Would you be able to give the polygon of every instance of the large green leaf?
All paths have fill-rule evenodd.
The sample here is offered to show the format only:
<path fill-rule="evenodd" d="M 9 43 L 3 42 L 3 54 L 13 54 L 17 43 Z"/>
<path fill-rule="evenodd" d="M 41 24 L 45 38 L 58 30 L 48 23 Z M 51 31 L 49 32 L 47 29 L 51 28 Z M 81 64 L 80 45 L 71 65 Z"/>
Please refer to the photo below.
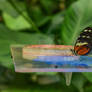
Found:
<path fill-rule="evenodd" d="M 54 42 L 53 43 L 53 38 L 51 38 L 45 35 L 41 34 L 30 34 L 18 32 L 11 31 L 6 28 L 3 24 L 0 24 L 0 63 L 4 65 L 5 66 L 10 67 L 12 64 L 11 60 L 10 56 L 11 58 L 10 51 L 10 45 L 15 44 L 53 44 Z"/>
<path fill-rule="evenodd" d="M 80 32 L 81 31 L 86 27 L 91 26 L 92 26 L 92 0 L 80 0 L 75 3 L 71 5 L 71 6 L 67 11 L 65 17 L 64 24 L 63 22 L 61 33 L 62 43 L 67 45 L 74 44 L 76 39 Z"/>
<path fill-rule="evenodd" d="M 27 16 L 27 15 L 24 1 L 20 2 L 22 1 L 16 0 L 0 0 L 0 11 L 2 11 L 3 15 L 2 13 L 3 17 L 3 18 L 6 24 L 10 29 L 15 30 L 15 31 L 24 29 L 31 28 L 31 24 L 29 22 L 26 18 L 30 18 Z M 26 17 L 25 19 L 24 16 Z"/>
<path fill-rule="evenodd" d="M 28 21 L 21 15 L 20 15 L 15 18 L 8 14 L 9 13 L 3 12 L 3 17 L 6 24 L 8 28 L 9 28 L 16 31 L 24 29 L 27 29 L 32 27 Z"/>

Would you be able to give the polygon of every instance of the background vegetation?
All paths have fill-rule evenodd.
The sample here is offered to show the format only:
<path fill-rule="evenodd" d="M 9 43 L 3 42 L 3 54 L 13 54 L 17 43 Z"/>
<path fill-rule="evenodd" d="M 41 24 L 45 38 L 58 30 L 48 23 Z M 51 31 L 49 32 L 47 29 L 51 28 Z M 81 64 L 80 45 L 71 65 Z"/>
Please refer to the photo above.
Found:
<path fill-rule="evenodd" d="M 76 38 L 82 29 L 88 26 L 92 26 L 92 0 L 0 0 L 0 92 L 68 92 L 66 91 L 73 92 L 91 92 L 92 90 L 92 73 L 73 73 L 72 84 L 68 87 L 66 86 L 65 81 L 64 75 L 61 73 L 28 73 L 30 74 L 24 73 L 15 73 L 14 70 L 14 66 L 12 60 L 10 56 L 10 45 L 13 44 L 58 44 L 73 45 L 76 39 Z"/>

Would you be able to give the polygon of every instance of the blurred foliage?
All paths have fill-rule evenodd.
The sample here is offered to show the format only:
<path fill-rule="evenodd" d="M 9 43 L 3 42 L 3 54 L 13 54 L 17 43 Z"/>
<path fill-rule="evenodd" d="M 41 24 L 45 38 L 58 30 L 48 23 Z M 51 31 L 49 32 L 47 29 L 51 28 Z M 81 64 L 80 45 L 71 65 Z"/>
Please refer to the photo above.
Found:
<path fill-rule="evenodd" d="M 14 66 L 11 58 L 10 49 L 10 45 L 15 44 L 65 44 L 67 45 L 74 44 L 76 38 L 82 29 L 88 26 L 92 26 L 92 20 L 91 22 L 92 16 L 92 0 L 0 0 L 0 92 L 48 92 L 68 92 L 66 91 L 75 92 L 91 92 L 92 88 L 92 73 L 74 73 L 71 85 L 68 87 L 66 86 L 65 81 L 64 75 L 61 73 L 39 73 L 41 72 L 35 73 L 31 73 L 27 74 L 23 73 L 15 73 L 14 70 Z"/>
<path fill-rule="evenodd" d="M 71 6 L 66 12 L 65 19 L 63 23 L 62 22 L 62 27 L 61 31 L 62 29 L 61 36 L 62 40 L 63 38 L 64 44 L 74 44 L 76 38 L 79 34 L 81 30 L 89 26 L 92 26 L 92 21 L 91 20 L 92 16 L 91 11 L 92 13 L 92 7 L 91 3 L 92 5 L 92 0 L 87 0 L 89 1 L 85 0 L 80 0 L 80 1 L 75 3 L 72 5 Z M 71 31 L 71 35 L 70 33 Z M 67 33 L 67 37 L 66 35 Z"/>

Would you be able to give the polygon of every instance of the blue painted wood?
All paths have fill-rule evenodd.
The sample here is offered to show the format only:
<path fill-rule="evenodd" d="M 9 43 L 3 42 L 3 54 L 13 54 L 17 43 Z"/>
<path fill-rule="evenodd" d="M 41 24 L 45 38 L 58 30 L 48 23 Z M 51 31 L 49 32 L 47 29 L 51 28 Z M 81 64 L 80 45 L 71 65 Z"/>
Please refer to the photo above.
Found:
<path fill-rule="evenodd" d="M 84 66 L 85 67 L 86 66 L 91 67 L 92 65 L 92 57 L 86 56 L 39 56 L 35 59 L 33 59 L 33 61 L 44 62 L 48 64 L 60 65 L 64 65 L 75 66 L 73 67 L 78 66 Z"/>

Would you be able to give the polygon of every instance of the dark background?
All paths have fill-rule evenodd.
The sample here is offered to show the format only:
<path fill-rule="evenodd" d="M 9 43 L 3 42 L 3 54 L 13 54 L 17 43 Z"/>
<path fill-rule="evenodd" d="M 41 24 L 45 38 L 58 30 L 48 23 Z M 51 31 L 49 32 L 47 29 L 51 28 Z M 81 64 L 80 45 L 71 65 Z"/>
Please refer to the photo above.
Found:
<path fill-rule="evenodd" d="M 64 75 L 61 73 L 39 73 L 41 72 L 35 73 L 15 73 L 13 64 L 10 53 L 10 45 L 15 44 L 56 44 L 73 45 L 76 39 L 79 34 L 85 27 L 92 26 L 92 0 L 0 0 L 0 92 L 69 92 L 91 92 L 92 90 L 92 73 L 73 73 L 72 81 L 70 86 L 68 87 L 66 86 L 65 81 Z"/>

